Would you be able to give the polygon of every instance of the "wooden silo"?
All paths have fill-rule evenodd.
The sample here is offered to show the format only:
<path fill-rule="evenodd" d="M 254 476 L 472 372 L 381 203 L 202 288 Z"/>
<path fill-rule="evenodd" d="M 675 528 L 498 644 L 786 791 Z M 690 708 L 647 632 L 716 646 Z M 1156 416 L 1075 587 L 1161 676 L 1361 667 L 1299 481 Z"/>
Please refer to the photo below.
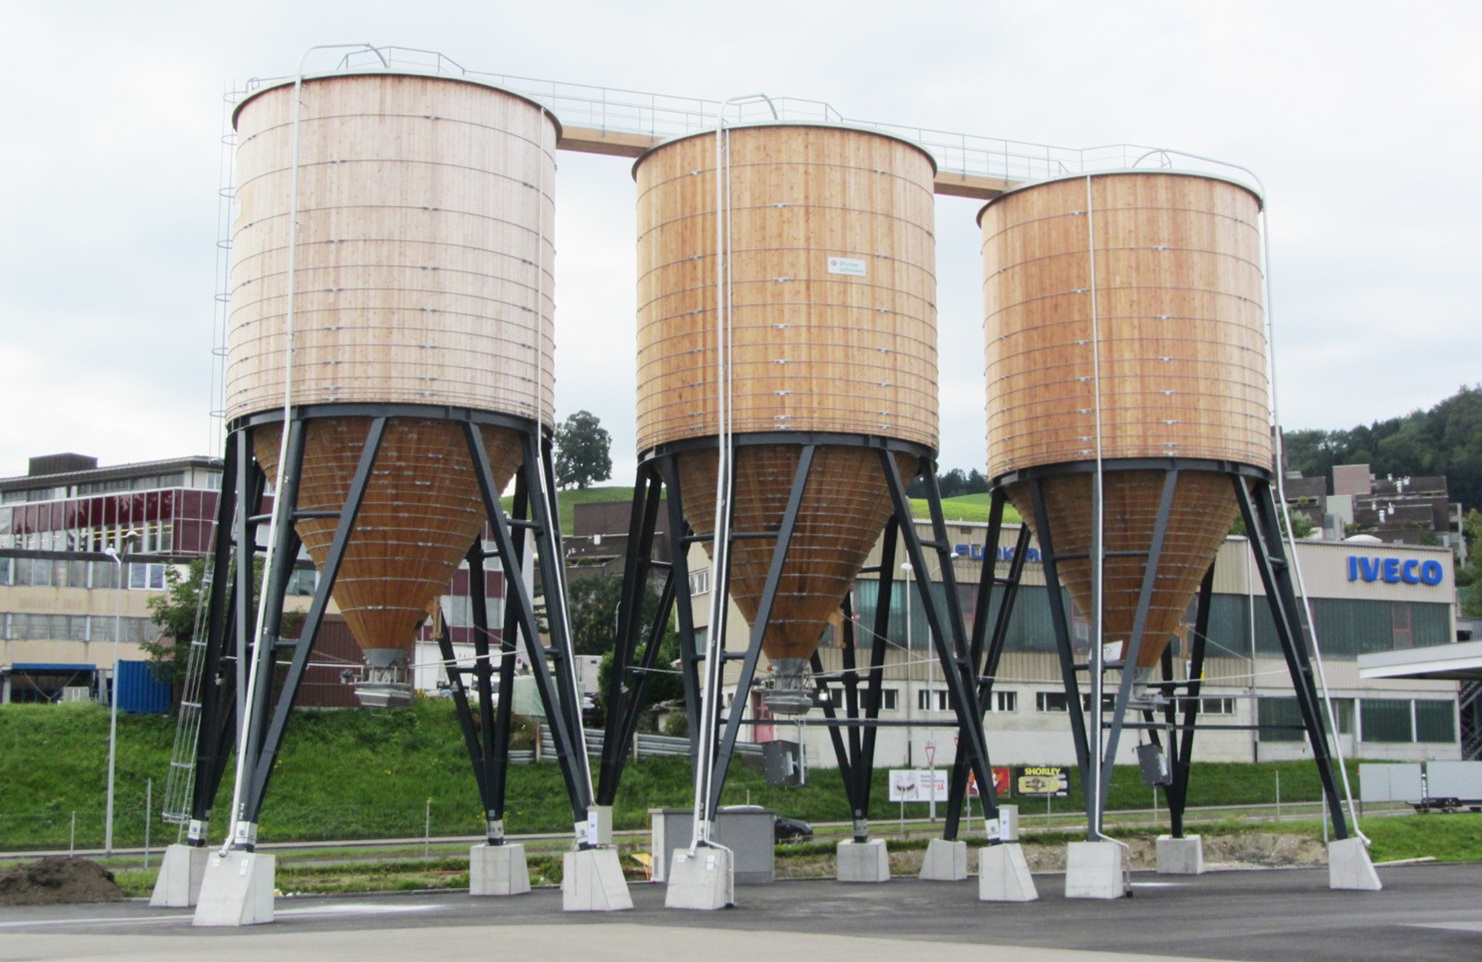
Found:
<path fill-rule="evenodd" d="M 901 474 L 914 478 L 918 452 L 936 452 L 937 432 L 933 161 L 920 148 L 889 136 L 841 127 L 780 124 L 731 128 L 727 135 L 731 422 L 737 441 L 734 512 L 737 530 L 775 532 L 780 526 L 804 439 L 834 436 L 817 450 L 762 647 L 781 674 L 809 658 L 892 510 L 877 451 L 861 439 L 893 439 L 916 447 L 897 455 Z M 717 459 L 717 315 L 716 144 L 713 134 L 679 139 L 650 151 L 634 165 L 639 197 L 638 444 L 643 456 L 682 448 L 677 461 L 685 517 L 699 536 L 714 533 Z M 731 557 L 731 595 L 749 622 L 755 623 L 776 540 L 775 536 L 737 541 Z"/>
<path fill-rule="evenodd" d="M 511 698 L 495 709 L 497 690 L 512 691 L 517 651 L 523 651 L 553 735 L 583 847 L 591 795 L 566 616 L 551 450 L 553 422 L 553 189 L 559 124 L 539 103 L 460 76 L 345 70 L 267 85 L 245 96 L 233 113 L 237 139 L 226 391 L 227 447 L 207 642 L 211 692 L 198 743 L 204 776 L 194 790 L 191 844 L 202 842 L 231 726 L 231 699 L 246 698 L 236 845 L 251 849 L 258 814 L 292 701 L 332 594 L 371 667 L 366 692 L 383 700 L 411 697 L 404 672 L 421 622 L 431 619 L 479 785 L 491 848 L 502 845 Z M 463 668 L 437 606 L 463 561 L 469 565 L 472 666 Z M 284 593 L 301 547 L 321 574 L 298 641 L 279 638 Z M 503 623 L 490 624 L 485 565 L 496 564 L 503 577 Z M 251 656 L 253 684 L 230 691 L 233 643 Z M 549 620 L 539 625 L 526 565 L 538 573 Z M 260 605 L 251 573 L 266 555 Z M 514 510 L 506 513 L 499 498 L 514 479 Z M 272 681 L 287 654 L 281 685 Z"/>
<path fill-rule="evenodd" d="M 1053 536 L 1061 581 L 1083 612 L 1093 611 L 1092 484 L 1099 456 L 1104 473 L 1104 562 L 1103 641 L 1137 645 L 1137 666 L 1155 665 L 1238 512 L 1230 475 L 1242 466 L 1268 472 L 1272 464 L 1261 271 L 1260 198 L 1243 185 L 1210 176 L 1159 171 L 1130 171 L 1049 181 L 1010 192 L 986 205 L 978 216 L 983 233 L 989 477 L 1005 484 L 1008 497 L 1032 527 L 1039 527 L 1028 481 L 1038 483 Z M 1150 586 L 1140 639 L 1132 637 L 1145 584 Z"/>
<path fill-rule="evenodd" d="M 254 454 L 276 486 L 286 380 L 290 283 L 293 287 L 291 407 L 309 413 L 300 483 L 298 532 L 322 570 L 337 522 L 329 513 L 345 502 L 373 410 L 394 410 L 336 582 L 334 597 L 364 649 L 409 651 L 415 631 L 484 525 L 485 512 L 460 424 L 438 408 L 484 412 L 552 425 L 552 201 L 557 122 L 534 103 L 495 88 L 445 77 L 370 72 L 319 77 L 305 81 L 295 146 L 292 83 L 268 87 L 243 100 L 234 114 L 238 142 L 226 390 L 227 420 L 263 422 L 253 436 Z M 519 435 L 513 426 L 480 424 L 496 485 L 503 491 L 521 462 Z"/>

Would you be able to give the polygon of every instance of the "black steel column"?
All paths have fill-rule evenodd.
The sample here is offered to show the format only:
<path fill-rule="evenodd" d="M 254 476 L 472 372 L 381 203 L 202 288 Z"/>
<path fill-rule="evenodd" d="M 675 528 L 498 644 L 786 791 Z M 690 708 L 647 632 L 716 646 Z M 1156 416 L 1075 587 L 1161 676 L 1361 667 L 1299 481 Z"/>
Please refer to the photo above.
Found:
<path fill-rule="evenodd" d="M 1259 574 L 1262 581 L 1292 682 L 1302 719 L 1319 772 L 1336 839 L 1348 838 L 1349 834 L 1338 793 L 1307 642 L 1302 629 L 1301 610 L 1296 597 L 1269 480 L 1249 479 L 1237 475 L 1232 477 L 1236 496 Z"/>
<path fill-rule="evenodd" d="M 888 452 L 881 451 L 881 463 L 898 521 L 905 534 L 905 547 L 915 575 L 914 580 L 947 687 L 949 700 L 957 717 L 959 733 L 958 755 L 966 752 L 979 784 L 979 798 L 985 820 L 997 821 L 998 808 L 993 789 L 991 764 L 982 725 L 982 710 L 978 700 L 976 670 L 969 657 L 967 635 L 957 591 L 952 550 L 942 512 L 935 463 L 923 457 L 917 472 L 926 484 L 933 540 L 922 543 L 916 532 L 910 505 L 895 460 Z M 930 590 L 930 572 L 923 549 L 930 547 L 936 553 L 945 596 L 945 613 L 939 610 Z M 944 839 L 955 840 L 955 824 L 944 823 Z M 989 844 L 997 844 L 1002 838 L 989 838 Z"/>
<path fill-rule="evenodd" d="M 1171 734 L 1168 749 L 1172 757 L 1172 782 L 1164 789 L 1170 812 L 1170 833 L 1175 839 L 1184 837 L 1184 813 L 1186 809 L 1193 743 L 1199 711 L 1203 669 L 1211 614 L 1214 573 L 1212 562 L 1201 583 L 1197 600 L 1195 624 L 1191 646 L 1182 730 L 1176 745 Z M 1172 732 L 1176 711 L 1176 701 L 1170 697 L 1164 719 Z"/>
<path fill-rule="evenodd" d="M 331 593 L 371 477 L 388 419 L 383 416 L 372 419 L 344 505 L 339 509 L 336 530 L 298 641 L 284 644 L 278 636 L 289 573 L 296 563 L 299 542 L 293 526 L 298 517 L 297 498 L 306 424 L 298 418 L 288 424 L 290 457 L 280 468 L 280 488 L 276 496 L 284 500 L 281 506 L 275 501 L 275 515 L 284 521 L 276 534 L 280 540 L 271 567 L 264 575 L 268 593 L 255 670 L 259 673 L 256 692 L 262 711 L 254 711 L 251 748 L 247 754 L 240 821 L 256 825 L 295 698 L 330 600 Z M 288 646 L 293 653 L 266 730 L 257 728 L 266 721 L 266 709 L 274 684 L 278 649 Z"/>

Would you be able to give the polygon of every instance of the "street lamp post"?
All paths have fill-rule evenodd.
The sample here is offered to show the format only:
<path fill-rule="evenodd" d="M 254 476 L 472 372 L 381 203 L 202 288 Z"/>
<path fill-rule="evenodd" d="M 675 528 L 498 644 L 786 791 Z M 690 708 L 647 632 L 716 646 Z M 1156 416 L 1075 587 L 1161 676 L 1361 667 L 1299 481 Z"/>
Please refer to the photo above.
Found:
<path fill-rule="evenodd" d="M 113 852 L 113 837 L 116 763 L 118 679 L 123 593 L 126 589 L 123 558 L 136 535 L 131 531 L 120 540 L 120 551 L 109 545 L 103 552 L 114 561 L 116 568 L 115 622 L 113 636 L 113 659 L 112 680 L 109 700 L 110 708 L 110 721 L 106 795 L 104 853 L 110 857 Z"/>

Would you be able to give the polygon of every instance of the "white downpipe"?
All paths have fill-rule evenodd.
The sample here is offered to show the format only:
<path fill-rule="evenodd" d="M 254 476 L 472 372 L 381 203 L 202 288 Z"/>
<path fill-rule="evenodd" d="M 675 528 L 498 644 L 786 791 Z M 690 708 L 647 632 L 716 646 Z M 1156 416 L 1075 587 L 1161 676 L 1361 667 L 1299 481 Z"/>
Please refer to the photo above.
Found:
<path fill-rule="evenodd" d="M 535 425 L 538 440 L 543 424 L 543 400 L 546 378 L 543 349 L 545 329 L 544 300 L 544 209 L 546 154 L 544 142 L 545 126 L 548 111 L 541 105 L 540 110 L 542 125 L 540 146 L 541 160 L 538 172 L 536 282 L 536 331 L 535 344 L 537 376 L 536 380 Z M 583 775 L 589 806 L 595 798 L 586 744 L 585 730 L 577 711 L 578 725 L 573 734 L 573 748 Z M 557 501 L 549 490 L 545 473 L 542 466 L 535 472 L 539 479 L 539 495 L 550 508 L 552 529 L 550 535 L 553 549 L 560 532 Z M 558 603 L 565 609 L 567 594 L 563 559 L 559 554 L 551 568 L 555 571 L 557 599 L 547 598 L 547 605 Z M 581 684 L 577 676 L 574 656 L 566 658 L 566 667 L 572 691 L 580 698 Z M 568 641 L 570 637 L 569 617 L 566 621 Z M 589 834 L 588 842 L 595 843 L 596 836 Z"/>
<path fill-rule="evenodd" d="M 1091 782 L 1094 787 L 1090 829 L 1097 838 L 1127 847 L 1102 833 L 1104 799 L 1101 793 L 1103 761 L 1102 704 L 1104 689 L 1104 652 L 1103 631 L 1105 542 L 1104 537 L 1104 470 L 1102 405 L 1099 356 L 1100 340 L 1095 251 L 1093 179 L 1089 174 L 1086 178 L 1086 203 L 1092 355 L 1093 367 L 1093 402 L 1096 468 L 1093 478 L 1093 522 L 1091 560 L 1093 569 L 1090 656 L 1091 707 L 1088 713 L 1094 720 L 1091 759 Z M 1124 671 L 1129 670 L 1130 653 L 1124 649 Z M 1078 706 L 1070 705 L 1070 711 L 1081 710 Z M 1130 647 L 1130 638 L 1123 645 Z"/>
<path fill-rule="evenodd" d="M 1369 838 L 1362 832 L 1341 745 L 1341 741 L 1315 624 L 1311 617 L 1311 608 L 1299 559 L 1284 484 L 1284 443 L 1278 414 L 1274 356 L 1274 329 L 1270 267 L 1269 225 L 1265 201 L 1262 197 L 1261 217 L 1264 267 L 1263 275 L 1268 346 L 1269 393 L 1272 419 L 1274 466 L 1279 507 L 1286 526 L 1285 536 L 1289 551 L 1289 563 L 1296 578 L 1297 590 L 1303 609 L 1302 613 L 1311 639 L 1312 651 L 1325 712 L 1327 716 L 1331 750 L 1343 785 L 1344 799 L 1355 834 L 1367 845 L 1371 843 Z"/>
<path fill-rule="evenodd" d="M 731 454 L 733 432 L 731 355 L 732 343 L 731 310 L 731 283 L 729 269 L 730 210 L 730 172 L 725 112 L 731 105 L 748 100 L 765 99 L 776 118 L 776 109 L 764 93 L 732 97 L 718 106 L 715 127 L 715 198 L 717 434 L 717 477 L 714 508 L 715 518 L 712 542 L 712 581 L 707 639 L 705 683 L 700 694 L 700 754 L 695 774 L 695 804 L 690 853 L 702 844 L 714 845 L 709 832 L 715 813 L 705 810 L 713 787 L 719 701 L 723 679 L 727 593 L 723 590 L 729 566 L 730 515 L 729 505 L 734 469 Z"/>
<path fill-rule="evenodd" d="M 284 328 L 284 386 L 278 462 L 279 466 L 278 491 L 283 490 L 289 469 L 287 461 L 290 420 L 293 406 L 292 389 L 297 254 L 299 231 L 299 193 L 302 92 L 306 61 L 311 54 L 319 50 L 349 48 L 370 50 L 389 68 L 384 56 L 372 44 L 327 44 L 308 47 L 300 57 L 294 83 L 291 146 L 289 241 L 287 270 L 288 284 Z M 256 614 L 257 644 L 249 670 L 248 681 L 239 727 L 235 776 L 230 828 L 221 850 L 223 856 L 230 851 L 236 838 L 240 819 L 246 757 L 252 722 L 252 707 L 260 680 L 258 666 L 261 647 L 267 640 L 264 633 L 268 597 L 266 590 L 260 590 Z M 275 559 L 278 527 L 283 521 L 284 499 L 275 497 L 269 528 L 264 563 L 264 572 L 271 572 Z M 243 671 L 244 646 L 239 648 L 238 671 Z M 237 510 L 247 510 L 239 504 Z"/>

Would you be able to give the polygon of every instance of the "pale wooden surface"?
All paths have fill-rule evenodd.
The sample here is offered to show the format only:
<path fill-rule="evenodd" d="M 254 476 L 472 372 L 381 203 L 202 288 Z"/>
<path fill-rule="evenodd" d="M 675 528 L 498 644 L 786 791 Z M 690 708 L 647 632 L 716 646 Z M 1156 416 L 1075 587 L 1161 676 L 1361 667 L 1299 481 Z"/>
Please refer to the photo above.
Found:
<path fill-rule="evenodd" d="M 836 614 L 892 510 L 877 450 L 861 447 L 823 446 L 817 450 L 800 508 L 798 521 L 762 645 L 768 658 L 809 658 L 830 618 Z M 736 463 L 734 532 L 779 531 L 802 449 L 798 446 L 753 445 L 739 448 Z M 737 539 L 731 550 L 731 596 L 749 623 L 755 622 L 777 538 Z M 713 535 L 717 459 L 713 450 L 687 453 L 678 458 L 685 515 L 698 536 Z M 914 476 L 915 458 L 897 456 L 897 468 L 906 479 Z"/>
<path fill-rule="evenodd" d="M 416 626 L 427 617 L 486 521 L 484 508 L 459 422 L 397 418 L 390 420 L 332 594 L 358 643 L 365 649 L 394 648 L 411 651 Z M 301 511 L 339 510 L 346 500 L 371 422 L 368 417 L 318 418 L 308 424 L 298 506 Z M 521 461 L 519 436 L 506 428 L 480 427 L 498 490 L 506 487 Z M 338 521 L 334 517 L 298 520 L 296 528 L 318 570 L 323 570 Z M 270 424 L 254 431 L 254 454 L 274 486 L 278 484 L 280 428 Z"/>
<path fill-rule="evenodd" d="M 782 125 L 738 128 L 729 133 L 734 413 L 735 431 L 811 430 L 883 435 L 937 447 L 937 385 L 932 163 L 921 150 L 890 137 L 841 128 Z M 638 162 L 638 449 L 681 439 L 716 434 L 716 311 L 715 138 L 697 135 L 661 146 Z M 863 263 L 864 277 L 829 271 L 831 256 Z"/>
<path fill-rule="evenodd" d="M 1238 512 L 1230 477 L 1219 473 L 1190 471 L 1181 473 L 1177 484 L 1137 664 L 1154 665 L 1180 624 L 1199 585 Z M 1108 642 L 1130 640 L 1148 558 L 1144 554 L 1123 557 L 1124 552 L 1147 552 L 1151 545 L 1165 473 L 1150 471 L 1108 471 L 1105 482 L 1105 543 L 1114 556 L 1106 558 L 1104 575 L 1103 638 Z M 1092 474 L 1081 473 L 1054 477 L 1043 481 L 1046 511 L 1051 520 L 1056 555 L 1067 559 L 1058 563 L 1059 578 L 1081 613 L 1092 612 Z M 1025 519 L 1035 518 L 1027 483 L 1010 485 L 1007 496 Z"/>
<path fill-rule="evenodd" d="M 1244 188 L 1216 179 L 1174 173 L 1138 172 L 1094 176 L 1090 195 L 1095 271 L 1093 286 L 1086 178 L 1070 179 L 1023 189 L 988 204 L 980 216 L 984 239 L 989 476 L 1037 466 L 1090 461 L 1097 456 L 1091 290 L 1095 288 L 1100 357 L 1102 454 L 1105 459 L 1182 457 L 1218 459 L 1271 468 L 1258 199 Z M 1229 476 L 1185 471 L 1177 483 L 1138 664 L 1154 665 L 1180 621 L 1237 513 Z M 1082 613 L 1092 611 L 1091 476 L 1078 474 L 1047 479 L 1043 485 L 1057 556 L 1083 555 L 1059 566 L 1061 581 Z M 1106 474 L 1104 521 L 1109 552 L 1146 552 L 1151 544 L 1165 474 L 1154 470 L 1112 470 Z M 1129 641 L 1147 562 L 1146 555 L 1109 557 L 1105 566 L 1104 641 Z M 1008 495 L 1026 519 L 1034 518 L 1026 484 L 1010 486 Z"/>
<path fill-rule="evenodd" d="M 304 85 L 300 156 L 300 217 L 295 314 L 294 403 L 387 402 L 450 404 L 553 421 L 553 200 L 556 124 L 527 101 L 483 86 L 442 78 L 388 74 L 317 78 Z M 292 152 L 292 86 L 268 89 L 239 108 L 226 399 L 228 419 L 282 406 Z"/>
<path fill-rule="evenodd" d="M 1246 189 L 1212 178 L 1152 172 L 1095 176 L 1092 183 L 1104 458 L 1176 456 L 1226 459 L 1270 469 L 1271 461 L 1257 199 Z M 1086 179 L 1078 178 L 1023 189 L 991 203 L 982 210 L 989 467 L 990 477 L 1030 466 L 1084 460 L 1095 456 L 1090 257 L 1088 251 Z"/>

